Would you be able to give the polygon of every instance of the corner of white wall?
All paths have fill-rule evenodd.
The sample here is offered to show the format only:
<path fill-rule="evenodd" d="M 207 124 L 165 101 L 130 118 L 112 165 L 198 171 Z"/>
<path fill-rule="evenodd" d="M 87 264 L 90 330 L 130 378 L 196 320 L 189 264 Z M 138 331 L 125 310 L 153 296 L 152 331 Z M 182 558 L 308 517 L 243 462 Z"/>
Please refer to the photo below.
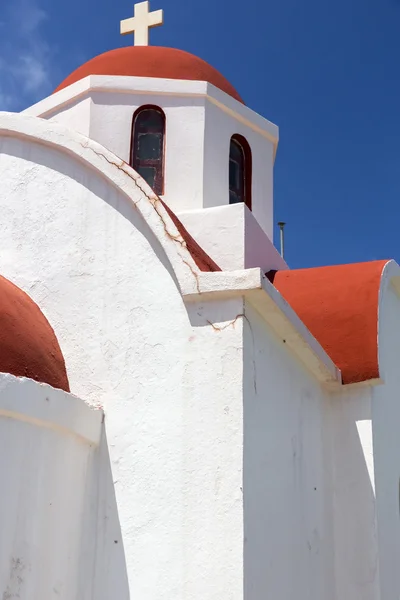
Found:
<path fill-rule="evenodd" d="M 222 206 L 200 210 L 180 212 L 178 216 L 189 232 L 200 245 L 222 270 L 232 271 L 259 267 L 265 273 L 271 270 L 287 270 L 287 265 L 250 210 L 241 202 L 240 204 Z"/>
<path fill-rule="evenodd" d="M 84 516 L 91 499 L 87 495 L 88 483 L 94 468 L 92 457 L 100 442 L 103 414 L 101 410 L 90 407 L 83 401 L 65 392 L 31 380 L 0 373 L 0 477 L 2 488 L 0 499 L 0 593 L 3 598 L 18 598 L 25 600 L 57 596 L 61 600 L 68 600 L 82 595 L 79 586 L 79 573 L 83 559 L 81 543 L 86 524 Z M 88 558 L 87 569 L 92 569 Z"/>
<path fill-rule="evenodd" d="M 373 388 L 372 407 L 372 419 L 377 528 L 379 551 L 380 591 L 382 600 L 400 598 L 400 571 L 398 567 L 400 560 L 400 526 L 399 513 L 400 491 L 400 469 L 399 465 L 400 445 L 399 427 L 400 419 L 400 404 L 399 400 L 400 378 L 398 359 L 400 352 L 400 268 L 393 260 L 386 264 L 382 276 L 379 304 L 378 337 L 379 367 L 382 384 Z"/>

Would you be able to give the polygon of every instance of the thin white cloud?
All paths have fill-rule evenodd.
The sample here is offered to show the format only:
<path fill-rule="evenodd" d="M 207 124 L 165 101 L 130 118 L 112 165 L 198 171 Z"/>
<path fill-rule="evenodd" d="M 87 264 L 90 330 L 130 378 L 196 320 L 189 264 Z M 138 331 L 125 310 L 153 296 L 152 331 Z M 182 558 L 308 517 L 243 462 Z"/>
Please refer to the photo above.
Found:
<path fill-rule="evenodd" d="M 31 56 L 21 56 L 14 70 L 14 74 L 21 82 L 23 86 L 23 91 L 27 94 L 35 94 L 41 90 L 46 89 L 51 85 L 49 73 L 45 63 L 38 56 L 33 55 Z"/>
<path fill-rule="evenodd" d="M 0 110 L 7 111 L 12 111 L 13 105 L 14 105 L 14 101 L 12 97 L 4 92 L 3 92 L 0 87 Z"/>
<path fill-rule="evenodd" d="M 46 96 L 51 92 L 54 69 L 53 60 L 54 53 L 44 37 L 42 27 L 48 17 L 45 11 L 37 4 L 37 0 L 12 0 L 8 9 L 2 13 L 0 24 L 0 110 L 20 110 Z"/>
<path fill-rule="evenodd" d="M 47 13 L 38 6 L 34 4 L 34 2 L 27 0 L 20 0 L 18 9 L 17 7 L 18 3 L 14 4 L 11 10 L 11 16 L 16 20 L 19 20 L 19 27 L 20 31 L 23 36 L 33 34 L 35 34 L 42 23 L 47 20 Z M 24 17 L 20 20 L 18 18 L 21 13 Z M 23 12 L 20 12 L 21 8 Z"/>

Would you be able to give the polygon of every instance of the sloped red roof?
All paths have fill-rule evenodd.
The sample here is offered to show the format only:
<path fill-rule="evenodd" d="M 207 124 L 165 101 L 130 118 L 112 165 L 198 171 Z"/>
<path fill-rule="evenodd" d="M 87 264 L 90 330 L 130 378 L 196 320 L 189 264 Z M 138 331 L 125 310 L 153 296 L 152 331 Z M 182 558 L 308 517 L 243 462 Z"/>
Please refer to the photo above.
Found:
<path fill-rule="evenodd" d="M 348 384 L 371 380 L 379 377 L 378 350 L 378 317 L 379 295 L 382 272 L 388 260 L 363 263 L 285 271 L 271 272 L 267 275 L 274 285 L 290 305 L 342 372 L 343 383 Z"/>

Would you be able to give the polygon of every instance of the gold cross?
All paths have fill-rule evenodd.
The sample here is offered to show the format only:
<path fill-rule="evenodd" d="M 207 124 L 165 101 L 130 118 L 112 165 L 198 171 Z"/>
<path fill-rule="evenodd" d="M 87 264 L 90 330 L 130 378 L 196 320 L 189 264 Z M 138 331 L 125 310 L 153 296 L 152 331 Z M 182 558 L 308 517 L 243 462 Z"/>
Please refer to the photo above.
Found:
<path fill-rule="evenodd" d="M 150 13 L 150 4 L 149 0 L 139 3 L 134 6 L 134 17 L 121 21 L 121 35 L 125 35 L 133 33 L 135 34 L 134 43 L 135 41 L 135 46 L 149 46 L 149 28 L 156 27 L 162 25 L 164 21 L 163 14 L 163 10 L 160 10 Z"/>

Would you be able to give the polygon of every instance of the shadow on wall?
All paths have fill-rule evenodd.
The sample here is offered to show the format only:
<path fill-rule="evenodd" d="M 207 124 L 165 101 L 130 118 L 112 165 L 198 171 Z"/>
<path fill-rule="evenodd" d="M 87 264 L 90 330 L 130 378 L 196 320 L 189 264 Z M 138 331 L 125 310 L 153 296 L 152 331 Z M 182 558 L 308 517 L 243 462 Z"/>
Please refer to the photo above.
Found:
<path fill-rule="evenodd" d="M 222 301 L 212 301 L 208 300 L 203 302 L 195 302 L 187 303 L 185 306 L 191 326 L 196 329 L 211 328 L 217 333 L 238 328 L 239 332 L 245 318 L 242 298 L 225 299 Z"/>
<path fill-rule="evenodd" d="M 330 407 L 332 446 L 332 463 L 333 467 L 332 480 L 335 558 L 335 572 L 338 597 L 362 597 L 366 600 L 373 600 L 379 596 L 379 574 L 374 473 L 370 391 L 352 390 L 340 396 L 331 396 Z"/>
<path fill-rule="evenodd" d="M 98 504 L 90 507 L 93 512 L 94 521 L 95 541 L 94 551 L 95 565 L 93 583 L 93 597 L 97 600 L 113 600 L 116 596 L 120 600 L 127 600 L 131 599 L 122 533 L 120 523 L 110 456 L 108 446 L 105 427 L 103 423 L 102 436 L 96 459 L 99 467 L 94 471 L 99 474 L 94 482 L 93 497 Z M 87 569 L 84 568 L 84 561 L 82 561 L 82 570 L 80 577 L 82 596 L 85 589 L 84 583 L 88 576 Z"/>

